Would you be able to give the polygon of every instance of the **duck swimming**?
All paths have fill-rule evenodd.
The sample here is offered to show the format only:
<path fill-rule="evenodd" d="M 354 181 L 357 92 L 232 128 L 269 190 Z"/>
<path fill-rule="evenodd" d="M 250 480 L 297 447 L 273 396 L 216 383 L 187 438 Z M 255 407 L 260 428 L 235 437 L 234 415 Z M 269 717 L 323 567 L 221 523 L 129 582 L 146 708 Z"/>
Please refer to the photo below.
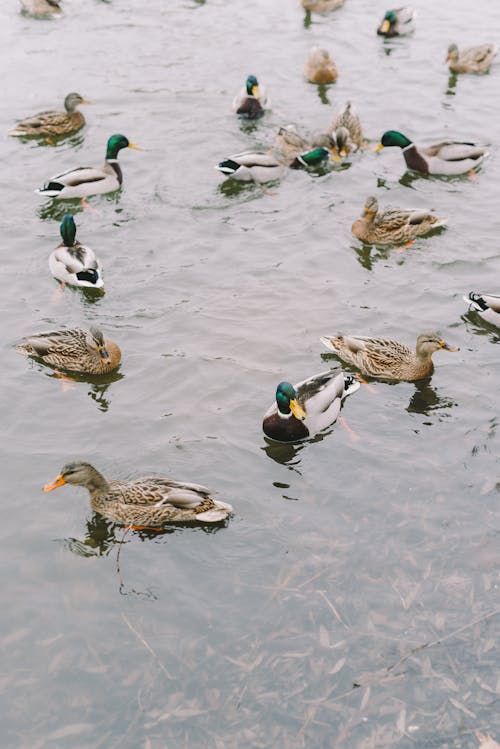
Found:
<path fill-rule="evenodd" d="M 486 148 L 470 142 L 445 141 L 426 147 L 416 146 L 409 138 L 397 131 L 390 130 L 384 133 L 379 144 L 374 150 L 378 151 L 385 147 L 396 146 L 401 148 L 408 168 L 424 174 L 439 175 L 461 175 L 477 168 L 488 154 Z"/>
<path fill-rule="evenodd" d="M 130 143 L 124 135 L 116 134 L 108 138 L 105 160 L 103 166 L 89 167 L 78 167 L 52 177 L 43 187 L 35 190 L 38 194 L 48 197 L 63 199 L 84 198 L 91 195 L 113 192 L 121 187 L 123 179 L 122 172 L 118 160 L 118 152 L 125 148 L 141 150 L 139 146 Z"/>
<path fill-rule="evenodd" d="M 90 330 L 77 329 L 66 329 L 36 334 L 27 337 L 15 348 L 19 353 L 39 359 L 44 363 L 54 367 L 81 373 L 98 375 L 105 374 L 113 370 L 119 365 L 121 358 L 121 351 L 117 344 L 105 337 L 99 328 L 91 325 Z"/>
<path fill-rule="evenodd" d="M 49 258 L 49 267 L 54 278 L 64 283 L 80 287 L 102 289 L 104 285 L 101 265 L 92 249 L 76 241 L 76 226 L 72 215 L 68 214 L 63 217 L 60 227 L 62 242 L 51 254 Z"/>
<path fill-rule="evenodd" d="M 425 209 L 391 209 L 379 210 L 378 202 L 375 197 L 368 197 L 365 203 L 363 214 L 352 224 L 352 232 L 358 239 L 371 244 L 384 244 L 403 243 L 414 240 L 418 236 L 426 235 L 431 230 L 445 225 L 446 219 L 437 217 L 431 212 Z"/>
<path fill-rule="evenodd" d="M 406 7 L 402 7 L 397 9 L 388 10 L 385 14 L 383 19 L 377 30 L 377 34 L 386 37 L 402 36 L 413 32 L 415 27 L 414 23 L 415 15 L 413 9 Z"/>
<path fill-rule="evenodd" d="M 330 56 L 327 50 L 314 45 L 306 61 L 305 68 L 305 74 L 308 81 L 317 84 L 328 84 L 333 82 L 337 79 L 338 73 L 335 63 Z"/>
<path fill-rule="evenodd" d="M 138 529 L 145 528 L 161 528 L 167 523 L 184 522 L 218 523 L 226 519 L 232 513 L 232 505 L 212 498 L 209 489 L 201 485 L 174 481 L 168 478 L 158 477 L 147 477 L 128 480 L 108 480 L 89 463 L 81 461 L 65 464 L 56 478 L 44 487 L 44 492 L 49 492 L 65 484 L 85 487 L 89 491 L 91 507 L 94 511 L 117 523 Z"/>
<path fill-rule="evenodd" d="M 476 312 L 484 319 L 488 322 L 495 325 L 500 326 L 500 296 L 496 295 L 473 292 L 469 292 L 469 294 L 462 299 L 468 304 L 470 309 Z"/>
<path fill-rule="evenodd" d="M 465 48 L 460 51 L 455 43 L 449 46 L 446 60 L 449 64 L 449 70 L 453 73 L 457 74 L 464 73 L 470 73 L 483 74 L 488 72 L 497 53 L 498 49 L 496 45 L 491 43 L 487 43 L 481 45 Z"/>
<path fill-rule="evenodd" d="M 264 87 L 254 75 L 249 75 L 246 80 L 245 84 L 235 97 L 232 105 L 233 109 L 239 117 L 252 120 L 257 119 L 263 116 L 265 109 L 270 108 L 270 100 Z"/>
<path fill-rule="evenodd" d="M 360 385 L 353 376 L 334 370 L 329 370 L 293 385 L 288 382 L 280 382 L 276 391 L 276 400 L 264 415 L 263 430 L 267 437 L 278 442 L 295 442 L 314 436 L 333 424 L 336 420 L 343 400 L 358 389 Z"/>
<path fill-rule="evenodd" d="M 75 108 L 80 104 L 84 104 L 88 103 L 79 93 L 71 92 L 65 98 L 64 102 L 65 112 L 52 110 L 41 112 L 18 122 L 14 129 L 10 130 L 8 135 L 19 137 L 27 137 L 56 136 L 67 135 L 75 132 L 82 128 L 85 123 L 84 115 Z"/>

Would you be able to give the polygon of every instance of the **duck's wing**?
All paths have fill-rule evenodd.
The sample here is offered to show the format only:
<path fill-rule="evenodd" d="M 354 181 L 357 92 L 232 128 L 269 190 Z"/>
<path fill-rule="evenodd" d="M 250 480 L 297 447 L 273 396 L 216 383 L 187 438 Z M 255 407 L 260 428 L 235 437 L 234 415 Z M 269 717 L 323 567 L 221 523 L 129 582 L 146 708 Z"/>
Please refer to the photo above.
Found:
<path fill-rule="evenodd" d="M 344 383 L 343 374 L 337 370 L 329 370 L 313 376 L 299 383 L 294 386 L 298 397 L 299 402 L 305 409 L 308 414 L 317 413 L 321 413 L 327 409 L 335 398 L 341 398 L 344 390 Z"/>
<path fill-rule="evenodd" d="M 99 266 L 96 256 L 93 250 L 82 245 L 78 244 L 72 247 L 61 246 L 56 249 L 53 254 L 54 258 L 59 262 L 63 263 L 66 269 L 70 273 L 76 273 L 85 269 L 97 270 Z"/>
<path fill-rule="evenodd" d="M 445 161 L 462 161 L 470 158 L 476 159 L 484 155 L 486 148 L 470 142 L 457 142 L 449 141 L 443 142 L 419 149 L 424 154 L 430 157 L 436 157 Z"/>
<path fill-rule="evenodd" d="M 174 481 L 167 478 L 151 477 L 146 477 L 126 482 L 114 482 L 123 488 L 123 499 L 126 503 L 154 505 L 159 507 L 170 504 L 177 507 L 186 509 L 195 507 L 210 496 L 210 490 L 206 487 L 192 483 Z"/>
<path fill-rule="evenodd" d="M 480 65 L 486 61 L 490 60 L 497 52 L 497 46 L 490 43 L 484 44 L 469 48 L 463 51 L 464 58 L 468 61 Z"/>
<path fill-rule="evenodd" d="M 76 186 L 81 184 L 98 182 L 107 178 L 109 175 L 103 167 L 78 167 L 55 176 L 50 179 L 48 184 L 53 183 L 69 186 Z"/>
<path fill-rule="evenodd" d="M 81 347 L 83 352 L 87 352 L 86 339 L 86 332 L 78 329 L 45 332 L 27 337 L 21 347 L 35 355 L 41 358 L 48 355 L 56 354 L 65 355 L 70 353 L 74 356 L 75 350 L 75 346 Z"/>

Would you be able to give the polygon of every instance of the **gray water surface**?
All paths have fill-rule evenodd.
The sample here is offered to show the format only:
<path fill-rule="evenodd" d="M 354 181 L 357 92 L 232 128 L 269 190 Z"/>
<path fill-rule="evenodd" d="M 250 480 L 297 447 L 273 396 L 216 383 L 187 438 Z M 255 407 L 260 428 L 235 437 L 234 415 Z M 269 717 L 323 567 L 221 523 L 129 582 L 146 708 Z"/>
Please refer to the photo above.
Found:
<path fill-rule="evenodd" d="M 306 20 L 298 0 L 109 2 L 65 0 L 62 19 L 40 20 L 22 16 L 14 1 L 0 7 L 3 98 L 0 131 L 5 134 L 17 118 L 59 105 L 71 89 L 92 100 L 84 130 L 55 146 L 3 137 L 0 194 L 3 206 L 2 273 L 2 419 L 7 437 L 2 456 L 4 492 L 0 553 L 3 585 L 1 749 L 152 749 L 476 747 L 475 728 L 500 738 L 499 616 L 498 545 L 498 331 L 468 312 L 461 295 L 472 290 L 500 293 L 498 235 L 499 63 L 486 76 L 451 79 L 443 62 L 448 45 L 499 41 L 500 5 L 483 0 L 473 4 L 417 1 L 417 31 L 409 38 L 386 42 L 374 34 L 387 3 L 349 0 L 335 13 Z M 433 377 L 417 384 L 372 382 L 346 401 L 343 413 L 351 432 L 339 423 L 317 440 L 296 447 L 267 445 L 260 422 L 281 379 L 296 381 L 340 363 L 322 347 L 318 336 L 339 331 L 394 337 L 411 345 L 421 331 L 437 329 L 460 353 L 437 352 Z M 355 154 L 346 168 L 314 174 L 291 172 L 267 193 L 256 187 L 222 184 L 212 166 L 238 150 L 269 147 L 279 126 L 289 123 L 321 131 L 347 99 L 353 100 L 372 146 L 386 129 L 398 129 L 422 143 L 453 137 L 489 144 L 490 156 L 477 176 L 446 180 L 406 174 L 400 149 Z M 234 505 L 234 517 L 223 529 L 171 528 L 164 535 L 127 534 L 91 512 L 85 490 L 66 487 L 45 496 L 41 487 L 74 457 L 88 460 L 111 478 L 155 474 L 204 483 Z M 108 378 L 62 384 L 52 370 L 16 355 L 15 342 L 30 332 L 95 323 L 122 346 L 122 367 Z M 120 152 L 125 185 L 118 195 L 90 198 L 92 210 L 44 200 L 33 191 L 52 175 L 77 165 L 101 163 L 108 136 L 119 131 L 146 150 Z M 384 206 L 427 207 L 449 218 L 449 227 L 401 252 L 364 246 L 351 235 L 350 227 L 370 193 Z M 79 239 L 97 251 L 104 265 L 106 295 L 96 300 L 70 288 L 59 293 L 46 263 L 59 238 L 60 216 L 75 211 Z M 273 100 L 273 110 L 255 125 L 241 124 L 231 112 L 231 98 L 250 72 L 263 80 Z M 323 91 L 303 80 L 303 61 L 313 43 L 327 46 L 339 69 L 338 82 Z"/>

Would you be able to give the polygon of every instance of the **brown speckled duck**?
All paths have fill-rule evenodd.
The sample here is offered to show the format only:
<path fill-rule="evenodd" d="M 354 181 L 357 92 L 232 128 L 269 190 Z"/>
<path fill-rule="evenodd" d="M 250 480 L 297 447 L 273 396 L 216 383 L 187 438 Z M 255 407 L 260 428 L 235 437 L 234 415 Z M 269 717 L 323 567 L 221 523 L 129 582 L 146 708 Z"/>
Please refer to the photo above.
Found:
<path fill-rule="evenodd" d="M 360 148 L 363 144 L 363 138 L 361 122 L 350 101 L 348 101 L 341 110 L 334 118 L 328 130 L 334 133 L 340 131 L 338 130 L 344 127 L 348 134 L 348 137 L 345 146 L 347 152 Z"/>
<path fill-rule="evenodd" d="M 324 336 L 319 338 L 325 346 L 346 362 L 353 365 L 366 375 L 373 377 L 397 381 L 414 381 L 430 376 L 433 371 L 432 354 L 438 350 L 457 351 L 457 348 L 451 348 L 437 333 L 425 333 L 418 336 L 415 351 L 400 342 L 389 339 L 350 335 Z"/>
<path fill-rule="evenodd" d="M 446 223 L 446 219 L 437 217 L 430 211 L 423 209 L 391 209 L 379 210 L 378 202 L 375 197 L 368 197 L 365 203 L 363 214 L 352 224 L 352 232 L 359 239 L 367 243 L 376 244 L 386 244 L 403 243 L 414 240 L 418 236 L 426 235 L 431 230 L 442 226 Z"/>
<path fill-rule="evenodd" d="M 71 484 L 84 487 L 89 491 L 91 509 L 115 522 L 134 528 L 161 528 L 167 523 L 184 522 L 216 523 L 226 519 L 232 511 L 232 505 L 211 498 L 209 489 L 201 485 L 179 482 L 163 477 L 147 477 L 128 480 L 107 480 L 88 462 L 73 462 L 65 465 L 55 479 L 43 488 L 46 493 L 66 484 Z"/>
<path fill-rule="evenodd" d="M 88 103 L 80 94 L 73 92 L 67 95 L 64 101 L 65 111 L 47 110 L 22 120 L 9 132 L 9 135 L 19 137 L 35 137 L 58 136 L 67 135 L 77 131 L 86 123 L 83 114 L 75 108 L 80 104 L 84 104 Z"/>
<path fill-rule="evenodd" d="M 309 82 L 317 84 L 328 84 L 333 82 L 337 79 L 338 73 L 336 65 L 330 56 L 327 50 L 314 45 L 306 61 L 305 68 L 305 76 Z"/>
<path fill-rule="evenodd" d="M 315 12 L 322 13 L 334 10 L 342 6 L 345 0 L 302 0 L 302 5 L 305 10 L 311 12 Z"/>
<path fill-rule="evenodd" d="M 44 363 L 54 367 L 76 372 L 99 375 L 107 373 L 113 370 L 119 365 L 121 358 L 121 351 L 117 344 L 105 337 L 100 329 L 92 326 L 90 330 L 76 329 L 61 330 L 35 334 L 26 338 L 23 343 L 17 345 L 17 352 L 39 359 Z"/>
<path fill-rule="evenodd" d="M 497 53 L 498 49 L 496 45 L 491 43 L 487 43 L 481 45 L 465 48 L 460 51 L 455 43 L 449 46 L 446 60 L 449 64 L 449 69 L 453 74 L 470 73 L 483 74 L 488 72 Z"/>

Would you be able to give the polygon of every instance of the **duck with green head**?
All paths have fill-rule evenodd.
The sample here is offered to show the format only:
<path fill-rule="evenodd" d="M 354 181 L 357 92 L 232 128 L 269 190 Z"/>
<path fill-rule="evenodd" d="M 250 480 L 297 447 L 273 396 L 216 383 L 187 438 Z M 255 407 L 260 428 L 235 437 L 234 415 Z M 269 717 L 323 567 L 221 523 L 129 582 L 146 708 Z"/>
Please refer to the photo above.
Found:
<path fill-rule="evenodd" d="M 41 112 L 18 122 L 14 129 L 10 130 L 8 135 L 19 137 L 48 137 L 68 135 L 77 131 L 86 123 L 83 114 L 77 110 L 78 105 L 90 103 L 79 94 L 75 92 L 71 92 L 66 96 L 64 101 L 65 111 L 60 111 L 50 110 Z"/>
<path fill-rule="evenodd" d="M 453 176 L 463 174 L 475 169 L 480 165 L 488 153 L 485 147 L 469 142 L 445 141 L 425 147 L 418 147 L 407 137 L 398 131 L 390 130 L 384 133 L 379 144 L 374 150 L 378 151 L 384 148 L 393 146 L 401 148 L 408 168 L 424 174 Z"/>
<path fill-rule="evenodd" d="M 408 7 L 400 7 L 402 8 L 393 9 L 386 11 L 383 19 L 377 30 L 377 34 L 385 37 L 389 37 L 405 35 L 414 31 L 414 21 L 415 15 L 413 9 Z"/>
<path fill-rule="evenodd" d="M 87 167 L 78 167 L 52 177 L 43 187 L 35 190 L 38 194 L 48 197 L 67 199 L 82 198 L 92 195 L 109 193 L 119 189 L 122 184 L 123 176 L 118 160 L 118 152 L 125 148 L 141 150 L 139 146 L 132 143 L 123 135 L 115 134 L 108 139 L 105 160 L 103 166 Z"/>
<path fill-rule="evenodd" d="M 246 80 L 245 84 L 239 92 L 234 97 L 232 106 L 233 110 L 240 118 L 253 120 L 263 116 L 265 109 L 270 108 L 270 100 L 264 86 L 258 82 L 256 75 L 249 75 Z"/>
<path fill-rule="evenodd" d="M 329 370 L 293 385 L 288 382 L 280 382 L 276 391 L 276 400 L 264 415 L 263 430 L 267 437 L 277 442 L 295 442 L 314 436 L 333 424 L 336 420 L 343 400 L 359 388 L 359 383 L 351 376 L 337 370 Z"/>
<path fill-rule="evenodd" d="M 72 215 L 68 214 L 63 217 L 60 227 L 62 241 L 51 254 L 49 258 L 49 267 L 54 278 L 61 282 L 80 287 L 102 289 L 104 285 L 101 265 L 93 250 L 89 247 L 83 245 L 76 240 L 76 226 Z"/>

